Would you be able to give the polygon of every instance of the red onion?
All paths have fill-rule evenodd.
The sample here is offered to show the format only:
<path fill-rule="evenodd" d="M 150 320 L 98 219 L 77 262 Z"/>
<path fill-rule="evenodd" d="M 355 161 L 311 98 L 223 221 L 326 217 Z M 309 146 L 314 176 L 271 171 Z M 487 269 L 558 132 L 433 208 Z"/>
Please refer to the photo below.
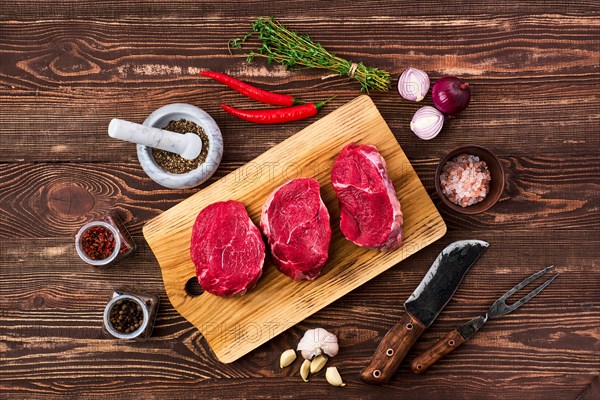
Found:
<path fill-rule="evenodd" d="M 446 76 L 436 81 L 432 88 L 432 99 L 435 106 L 438 110 L 447 115 L 455 115 L 466 109 L 470 101 L 470 91 L 468 83 L 462 81 L 456 77 L 450 76 Z"/>
<path fill-rule="evenodd" d="M 411 130 L 415 133 L 415 135 L 424 140 L 430 140 L 437 136 L 443 127 L 444 117 L 442 113 L 436 109 L 430 106 L 424 106 L 418 110 L 413 116 L 410 125 Z"/>
<path fill-rule="evenodd" d="M 398 81 L 398 90 L 400 95 L 406 100 L 420 102 L 426 95 L 430 86 L 430 81 L 428 76 L 424 71 L 410 67 L 403 72 Z"/>

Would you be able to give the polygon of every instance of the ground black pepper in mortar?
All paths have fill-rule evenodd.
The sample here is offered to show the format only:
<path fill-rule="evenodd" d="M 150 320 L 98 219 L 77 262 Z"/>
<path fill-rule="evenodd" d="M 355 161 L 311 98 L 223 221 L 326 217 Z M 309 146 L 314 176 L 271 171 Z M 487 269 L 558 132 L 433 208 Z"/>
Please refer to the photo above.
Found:
<path fill-rule="evenodd" d="M 118 300 L 111 309 L 110 314 L 110 321 L 115 330 L 122 333 L 131 333 L 137 330 L 143 324 L 143 312 L 141 306 L 133 300 Z"/>
<path fill-rule="evenodd" d="M 192 132 L 198 134 L 202 141 L 202 149 L 200 154 L 195 160 L 187 160 L 177 154 L 157 149 L 152 149 L 152 154 L 156 162 L 164 171 L 177 174 L 181 174 L 189 172 L 195 169 L 206 160 L 209 148 L 209 142 L 208 137 L 202 127 L 193 122 L 182 119 L 178 121 L 170 121 L 163 129 L 169 131 L 180 133 L 185 133 Z"/>

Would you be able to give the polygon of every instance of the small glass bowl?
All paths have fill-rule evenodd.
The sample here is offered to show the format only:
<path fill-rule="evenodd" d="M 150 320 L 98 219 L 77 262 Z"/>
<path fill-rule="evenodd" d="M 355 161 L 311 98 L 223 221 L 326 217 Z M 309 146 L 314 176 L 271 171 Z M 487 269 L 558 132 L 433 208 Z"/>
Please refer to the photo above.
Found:
<path fill-rule="evenodd" d="M 152 334 L 159 306 L 160 301 L 157 295 L 139 292 L 133 292 L 127 289 L 114 289 L 111 298 L 104 309 L 103 320 L 103 330 L 112 336 L 119 339 L 129 340 L 144 341 L 150 338 Z M 110 314 L 113 308 L 118 302 L 125 300 L 129 300 L 133 301 L 141 307 L 143 311 L 143 321 L 139 328 L 132 332 L 128 333 L 121 332 L 115 329 L 110 321 Z"/>
<path fill-rule="evenodd" d="M 82 260 L 94 267 L 103 267 L 115 262 L 120 253 L 122 243 L 119 231 L 111 225 L 103 221 L 93 221 L 83 225 L 76 235 L 75 240 L 75 247 L 77 253 Z M 82 240 L 82 235 L 89 229 L 94 227 L 102 227 L 107 229 L 112 233 L 115 240 L 115 247 L 112 253 L 106 258 L 97 260 L 89 258 L 83 249 Z"/>
<path fill-rule="evenodd" d="M 108 303 L 105 308 L 103 319 L 106 330 L 113 336 L 119 339 L 134 339 L 140 337 L 148 327 L 150 319 L 150 316 L 146 304 L 136 296 L 128 294 L 121 294 L 112 298 Z M 114 328 L 110 320 L 110 313 L 118 301 L 122 301 L 125 300 L 130 300 L 135 302 L 141 307 L 143 314 L 143 321 L 139 328 L 132 332 L 128 333 L 122 333 Z"/>

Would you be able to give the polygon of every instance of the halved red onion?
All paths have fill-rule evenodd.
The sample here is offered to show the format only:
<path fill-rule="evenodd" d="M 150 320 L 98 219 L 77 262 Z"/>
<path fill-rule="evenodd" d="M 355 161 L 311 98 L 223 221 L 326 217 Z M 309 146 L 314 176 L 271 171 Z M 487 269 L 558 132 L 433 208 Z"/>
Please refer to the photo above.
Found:
<path fill-rule="evenodd" d="M 444 123 L 444 116 L 440 111 L 433 107 L 429 106 L 425 106 L 417 110 L 412 119 L 410 125 L 411 130 L 421 139 L 428 140 L 432 139 L 438 135 L 442 128 Z"/>
<path fill-rule="evenodd" d="M 408 67 L 401 75 L 398 81 L 398 92 L 405 100 L 420 102 L 426 95 L 430 86 L 430 80 L 428 76 L 424 71 L 412 67 Z"/>

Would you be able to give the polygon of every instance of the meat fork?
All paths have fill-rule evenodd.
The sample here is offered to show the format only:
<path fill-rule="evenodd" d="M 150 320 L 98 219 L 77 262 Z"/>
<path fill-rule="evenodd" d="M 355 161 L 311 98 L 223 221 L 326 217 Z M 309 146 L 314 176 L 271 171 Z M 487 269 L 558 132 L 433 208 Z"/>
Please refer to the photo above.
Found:
<path fill-rule="evenodd" d="M 511 305 L 506 305 L 506 300 L 515 293 L 545 274 L 555 266 L 551 265 L 533 274 L 511 289 L 504 294 L 494 302 L 487 312 L 475 318 L 447 334 L 445 338 L 438 342 L 416 358 L 411 363 L 411 368 L 414 373 L 419 374 L 423 372 L 444 356 L 452 351 L 474 335 L 485 323 L 488 319 L 498 317 L 511 312 L 518 308 L 530 300 L 538 294 L 558 277 L 559 273 L 551 277 L 538 287 Z"/>

